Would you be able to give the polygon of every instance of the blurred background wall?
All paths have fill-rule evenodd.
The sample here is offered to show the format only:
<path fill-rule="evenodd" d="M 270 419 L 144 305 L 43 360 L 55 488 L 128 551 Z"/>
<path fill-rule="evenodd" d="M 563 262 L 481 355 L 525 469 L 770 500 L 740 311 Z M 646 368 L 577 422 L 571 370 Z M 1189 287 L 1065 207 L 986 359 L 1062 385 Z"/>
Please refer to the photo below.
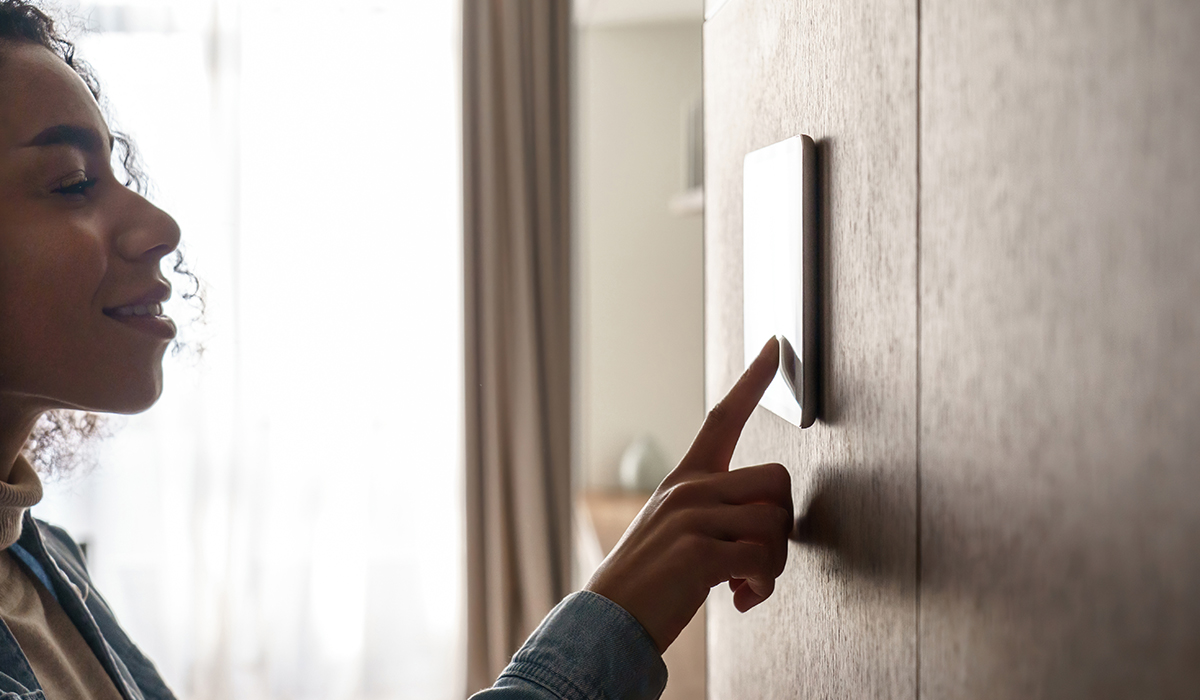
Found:
<path fill-rule="evenodd" d="M 575 462 L 578 582 L 582 585 L 623 531 L 659 479 L 683 456 L 703 418 L 703 301 L 701 57 L 702 6 L 699 0 L 577 0 L 574 4 L 575 280 Z M 670 673 L 665 700 L 705 698 L 703 609 L 664 656 Z"/>
<path fill-rule="evenodd" d="M 686 3 L 657 15 L 605 13 L 606 5 L 597 1 L 576 18 L 577 268 L 577 407 L 580 483 L 590 488 L 612 489 L 618 486 L 618 466 L 623 452 L 635 438 L 650 435 L 671 465 L 683 455 L 703 416 L 703 343 L 702 222 L 698 211 L 674 212 L 669 203 L 686 190 L 688 110 L 701 98 L 699 3 Z"/>

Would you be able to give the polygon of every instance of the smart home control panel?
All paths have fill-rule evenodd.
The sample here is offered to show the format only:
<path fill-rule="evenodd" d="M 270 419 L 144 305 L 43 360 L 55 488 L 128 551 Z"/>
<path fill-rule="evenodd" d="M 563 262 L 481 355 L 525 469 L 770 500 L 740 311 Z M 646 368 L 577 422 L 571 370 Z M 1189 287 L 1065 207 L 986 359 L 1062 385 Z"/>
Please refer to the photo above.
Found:
<path fill-rule="evenodd" d="M 816 198 L 816 145 L 809 136 L 799 135 L 747 154 L 744 160 L 743 247 L 744 351 L 745 363 L 752 361 L 767 338 L 779 335 L 781 348 L 779 375 L 763 396 L 761 405 L 802 429 L 812 425 L 817 413 L 818 289 Z"/>

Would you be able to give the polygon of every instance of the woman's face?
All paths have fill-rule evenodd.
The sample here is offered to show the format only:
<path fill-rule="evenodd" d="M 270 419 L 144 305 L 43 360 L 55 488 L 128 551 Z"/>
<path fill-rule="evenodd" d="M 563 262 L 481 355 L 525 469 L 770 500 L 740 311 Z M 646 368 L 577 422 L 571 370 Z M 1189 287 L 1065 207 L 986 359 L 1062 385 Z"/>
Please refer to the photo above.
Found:
<path fill-rule="evenodd" d="M 31 414 L 54 407 L 128 413 L 146 409 L 159 397 L 162 384 L 161 359 L 176 330 L 159 305 L 171 292 L 160 271 L 160 260 L 177 246 L 180 232 L 173 219 L 117 180 L 111 166 L 112 139 L 100 111 L 83 81 L 60 59 L 41 46 L 0 41 L 0 227 L 0 407 Z"/>

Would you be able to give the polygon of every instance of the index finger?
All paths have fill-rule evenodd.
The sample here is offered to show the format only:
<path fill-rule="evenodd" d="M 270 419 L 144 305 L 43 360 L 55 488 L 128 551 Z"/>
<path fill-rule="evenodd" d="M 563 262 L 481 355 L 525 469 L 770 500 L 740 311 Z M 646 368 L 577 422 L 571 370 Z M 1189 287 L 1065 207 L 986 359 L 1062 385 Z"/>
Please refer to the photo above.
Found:
<path fill-rule="evenodd" d="M 773 337 L 764 346 L 759 354 L 727 394 L 709 413 L 702 427 L 681 464 L 684 469 L 713 472 L 727 470 L 735 447 L 746 422 L 777 372 L 779 363 L 779 344 L 777 338 Z"/>

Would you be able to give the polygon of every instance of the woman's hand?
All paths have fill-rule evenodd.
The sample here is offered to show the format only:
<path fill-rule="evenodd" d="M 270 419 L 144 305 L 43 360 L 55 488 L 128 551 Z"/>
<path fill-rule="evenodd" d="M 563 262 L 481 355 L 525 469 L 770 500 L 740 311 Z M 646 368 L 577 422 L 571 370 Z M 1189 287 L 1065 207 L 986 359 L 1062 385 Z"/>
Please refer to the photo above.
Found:
<path fill-rule="evenodd" d="M 620 604 L 640 622 L 663 652 L 675 639 L 706 599 L 710 588 L 729 580 L 737 610 L 745 612 L 770 596 L 786 562 L 788 536 L 794 524 L 790 477 L 783 465 L 770 464 L 729 471 L 729 464 L 742 428 L 777 371 L 779 346 L 772 338 L 725 398 L 711 411 L 684 459 L 663 481 L 585 588 Z"/>

